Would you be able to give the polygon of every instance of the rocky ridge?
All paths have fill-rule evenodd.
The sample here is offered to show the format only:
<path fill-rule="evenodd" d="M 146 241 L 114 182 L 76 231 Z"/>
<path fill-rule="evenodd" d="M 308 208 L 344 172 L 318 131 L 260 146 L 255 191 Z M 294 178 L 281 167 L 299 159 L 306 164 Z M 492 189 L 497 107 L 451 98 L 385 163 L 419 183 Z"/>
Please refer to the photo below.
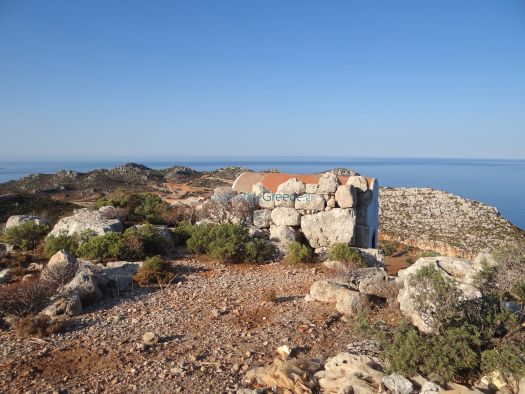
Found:
<path fill-rule="evenodd" d="M 467 258 L 474 258 L 480 251 L 495 249 L 507 243 L 525 239 L 525 233 L 500 215 L 496 208 L 446 192 L 427 188 L 381 188 L 379 195 L 379 223 L 380 239 L 399 242 L 425 250 L 434 251 L 443 255 Z"/>

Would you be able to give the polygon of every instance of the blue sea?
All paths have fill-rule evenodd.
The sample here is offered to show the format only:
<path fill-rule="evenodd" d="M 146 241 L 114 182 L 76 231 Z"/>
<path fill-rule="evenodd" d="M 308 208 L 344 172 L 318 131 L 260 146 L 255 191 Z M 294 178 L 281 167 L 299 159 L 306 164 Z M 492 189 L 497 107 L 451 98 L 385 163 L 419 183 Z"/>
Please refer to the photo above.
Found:
<path fill-rule="evenodd" d="M 525 160 L 461 159 L 438 159 L 416 158 L 405 159 L 395 158 L 296 158 L 292 159 L 272 158 L 270 159 L 235 159 L 152 161 L 136 161 L 151 168 L 158 169 L 178 165 L 184 165 L 199 170 L 210 170 L 221 167 L 240 166 L 256 170 L 274 168 L 293 173 L 314 173 L 337 167 L 351 168 L 364 175 L 376 177 L 382 186 L 429 187 L 446 191 L 494 206 L 510 221 L 525 230 L 525 209 L 524 205 L 525 187 Z M 122 161 L 72 161 L 70 162 L 0 162 L 0 182 L 4 182 L 34 173 L 54 173 L 61 169 L 70 169 L 83 172 L 99 168 L 109 168 L 122 164 Z"/>

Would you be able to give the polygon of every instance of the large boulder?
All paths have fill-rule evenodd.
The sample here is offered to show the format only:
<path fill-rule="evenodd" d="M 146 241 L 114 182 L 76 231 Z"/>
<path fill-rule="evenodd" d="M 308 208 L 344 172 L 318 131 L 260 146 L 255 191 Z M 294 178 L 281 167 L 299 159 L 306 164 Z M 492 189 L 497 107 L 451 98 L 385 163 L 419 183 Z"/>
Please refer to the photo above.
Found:
<path fill-rule="evenodd" d="M 67 294 L 65 295 L 60 295 L 53 300 L 51 304 L 44 309 L 41 313 L 48 316 L 52 318 L 63 316 L 74 316 L 80 314 L 82 310 L 82 304 L 80 298 L 78 294 Z"/>
<path fill-rule="evenodd" d="M 419 259 L 411 266 L 398 272 L 398 277 L 397 282 L 402 286 L 397 299 L 399 303 L 401 312 L 412 320 L 412 322 L 421 332 L 431 333 L 435 331 L 435 324 L 433 318 L 419 311 L 414 299 L 417 295 L 418 289 L 411 285 L 410 280 L 411 276 L 424 267 L 431 266 L 435 268 L 445 277 L 453 281 L 461 294 L 461 299 L 465 300 L 477 298 L 481 296 L 480 292 L 472 283 L 476 271 L 472 263 L 452 257 L 439 256 L 435 257 L 424 257 Z"/>
<path fill-rule="evenodd" d="M 337 187 L 335 194 L 335 198 L 337 203 L 340 208 L 352 208 L 356 206 L 357 200 L 357 193 L 355 187 L 344 185 L 342 185 Z"/>
<path fill-rule="evenodd" d="M 103 235 L 109 232 L 119 232 L 123 231 L 123 223 L 118 219 L 111 219 L 106 217 L 103 213 L 103 211 L 95 210 L 85 209 L 76 210 L 72 216 L 66 217 L 59 220 L 49 235 L 56 236 L 63 234 L 68 235 L 72 235 L 81 233 L 87 230 L 93 231 L 96 235 Z"/>
<path fill-rule="evenodd" d="M 103 273 L 113 286 L 117 294 L 121 292 L 131 291 L 133 287 L 133 277 L 143 265 L 143 262 L 133 262 L 120 261 L 116 262 L 108 262 L 105 266 L 100 264 L 98 266 L 102 269 Z"/>
<path fill-rule="evenodd" d="M 351 288 L 345 283 L 339 283 L 334 281 L 320 280 L 315 282 L 311 285 L 309 294 L 305 297 L 305 301 L 318 301 L 322 302 L 335 303 L 336 309 L 340 313 L 349 315 L 354 314 L 362 309 L 364 304 L 366 301 L 366 296 L 359 294 L 359 292 Z"/>
<path fill-rule="evenodd" d="M 14 215 L 9 217 L 6 223 L 6 229 L 13 227 L 15 227 L 28 222 L 33 222 L 38 225 L 42 226 L 46 225 L 50 225 L 48 221 L 37 216 L 27 215 Z"/>
<path fill-rule="evenodd" d="M 78 263 L 76 257 L 67 253 L 63 251 L 59 251 L 52 256 L 43 270 L 41 274 L 42 279 L 51 281 L 57 283 L 62 284 L 66 283 L 72 279 L 76 272 L 78 267 Z"/>
<path fill-rule="evenodd" d="M 299 195 L 303 194 L 306 192 L 306 188 L 305 183 L 296 179 L 297 178 L 290 178 L 285 182 L 279 185 L 277 189 L 277 193 L 283 194 L 287 194 L 292 195 L 292 194 Z"/>
<path fill-rule="evenodd" d="M 253 212 L 253 225 L 258 228 L 269 228 L 271 223 L 271 210 L 267 209 L 261 209 Z"/>
<path fill-rule="evenodd" d="M 61 294 L 78 295 L 82 303 L 83 307 L 99 301 L 103 299 L 105 295 L 110 289 L 110 281 L 107 277 L 102 269 L 91 263 L 87 262 L 81 262 L 77 271 L 72 280 L 61 289 Z"/>
<path fill-rule="evenodd" d="M 326 201 L 323 195 L 306 193 L 302 195 L 298 196 L 295 201 L 295 209 L 301 210 L 316 211 L 323 211 L 326 205 Z"/>
<path fill-rule="evenodd" d="M 314 214 L 301 216 L 301 228 L 310 245 L 315 248 L 327 247 L 337 242 L 350 244 L 353 240 L 356 218 L 354 210 L 338 208 L 334 208 L 329 211 L 324 211 Z"/>
<path fill-rule="evenodd" d="M 332 172 L 329 172 L 322 174 L 319 179 L 318 191 L 317 192 L 321 194 L 326 194 L 335 193 L 339 184 L 339 182 L 336 174 Z"/>
<path fill-rule="evenodd" d="M 293 208 L 278 207 L 273 209 L 271 215 L 272 223 L 278 226 L 299 226 L 301 223 L 301 217 L 300 213 Z"/>
<path fill-rule="evenodd" d="M 389 295 L 388 293 L 394 281 L 394 277 L 391 277 L 384 269 L 377 267 L 370 267 L 366 268 L 363 268 L 353 271 L 350 276 L 351 281 L 357 286 L 361 294 L 372 295 L 385 298 Z"/>

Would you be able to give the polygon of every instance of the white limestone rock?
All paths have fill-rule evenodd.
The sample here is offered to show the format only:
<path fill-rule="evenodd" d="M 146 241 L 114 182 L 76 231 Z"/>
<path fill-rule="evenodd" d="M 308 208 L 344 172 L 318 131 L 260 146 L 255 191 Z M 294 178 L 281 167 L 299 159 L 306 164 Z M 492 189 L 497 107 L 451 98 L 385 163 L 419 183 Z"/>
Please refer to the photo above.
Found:
<path fill-rule="evenodd" d="M 306 184 L 305 187 L 305 193 L 308 194 L 317 194 L 318 192 L 318 184 Z"/>
<path fill-rule="evenodd" d="M 276 242 L 280 243 L 283 245 L 296 241 L 297 237 L 297 231 L 289 226 L 281 225 L 270 225 L 270 240 Z"/>
<path fill-rule="evenodd" d="M 454 281 L 457 287 L 461 292 L 462 299 L 470 299 L 479 298 L 481 295 L 480 291 L 471 284 L 470 278 L 474 276 L 474 268 L 471 263 L 452 257 L 439 256 L 435 257 L 424 257 L 419 259 L 411 266 L 398 272 L 398 277 L 397 281 L 401 283 L 403 287 L 399 292 L 397 299 L 400 305 L 400 309 L 403 314 L 411 319 L 413 324 L 422 332 L 431 333 L 435 331 L 435 328 L 432 316 L 425 315 L 418 311 L 414 299 L 417 289 L 410 285 L 410 277 L 422 268 L 428 266 L 432 266 L 439 270 L 442 275 Z"/>
<path fill-rule="evenodd" d="M 413 384 L 407 379 L 401 375 L 394 372 L 393 374 L 385 376 L 383 379 L 383 383 L 387 389 L 391 392 L 395 394 L 411 394 L 414 389 Z"/>
<path fill-rule="evenodd" d="M 326 202 L 323 196 L 318 194 L 311 194 L 307 193 L 299 196 L 295 201 L 295 209 L 301 210 L 305 210 L 320 211 L 324 210 Z"/>
<path fill-rule="evenodd" d="M 348 209 L 336 208 L 329 211 L 323 211 L 315 214 L 307 215 L 301 217 L 301 228 L 305 236 L 313 248 L 328 247 L 334 243 L 338 242 L 350 244 L 353 240 L 354 230 L 356 219 L 354 210 Z"/>
<path fill-rule="evenodd" d="M 78 263 L 76 257 L 67 253 L 63 251 L 59 251 L 52 256 L 45 267 L 41 273 L 42 279 L 48 280 L 62 284 L 70 280 L 74 276 L 76 272 L 78 267 Z"/>
<path fill-rule="evenodd" d="M 273 209 L 271 215 L 272 223 L 278 226 L 299 226 L 301 223 L 301 217 L 300 213 L 293 208 L 276 207 L 278 208 Z"/>
<path fill-rule="evenodd" d="M 261 209 L 253 212 L 253 225 L 258 228 L 269 228 L 271 224 L 271 215 L 272 211 L 268 209 Z"/>
<path fill-rule="evenodd" d="M 259 182 L 253 185 L 252 186 L 252 193 L 256 195 L 257 196 L 259 196 L 265 193 L 269 193 L 271 191 L 265 187 L 264 187 L 263 183 Z"/>
<path fill-rule="evenodd" d="M 89 230 L 98 235 L 103 235 L 109 232 L 123 232 L 123 223 L 118 219 L 109 219 L 103 215 L 103 212 L 96 210 L 85 209 L 76 210 L 72 216 L 61 218 L 50 233 L 49 235 L 56 236 L 63 234 L 68 235 L 78 234 L 84 231 Z"/>
<path fill-rule="evenodd" d="M 27 215 L 13 215 L 8 218 L 5 228 L 8 229 L 12 227 L 15 227 L 28 222 L 33 222 L 38 225 L 40 226 L 49 225 L 48 221 L 37 216 Z"/>
<path fill-rule="evenodd" d="M 336 174 L 335 174 L 331 172 L 327 172 L 327 173 L 322 174 L 319 180 L 318 191 L 319 194 L 335 193 L 338 185 L 339 185 L 339 181 Z"/>
<path fill-rule="evenodd" d="M 342 185 L 337 187 L 335 194 L 335 198 L 337 205 L 341 208 L 352 208 L 356 206 L 357 200 L 357 190 L 352 186 Z"/>
<path fill-rule="evenodd" d="M 271 209 L 275 208 L 275 201 L 273 193 L 262 193 L 258 198 L 258 203 L 260 208 L 265 209 Z"/>
<path fill-rule="evenodd" d="M 285 182 L 279 185 L 277 189 L 277 193 L 286 194 L 294 194 L 298 195 L 303 194 L 306 192 L 306 188 L 305 184 L 301 181 L 297 180 L 297 178 L 290 178 Z"/>
<path fill-rule="evenodd" d="M 347 181 L 345 185 L 352 186 L 361 192 L 366 192 L 368 189 L 368 182 L 366 178 L 362 176 L 350 176 Z"/>
<path fill-rule="evenodd" d="M 287 193 L 277 193 L 273 195 L 274 197 L 275 203 L 275 207 L 281 207 L 294 208 L 295 204 L 295 201 L 297 197 L 297 194 L 293 193 L 289 194 Z"/>

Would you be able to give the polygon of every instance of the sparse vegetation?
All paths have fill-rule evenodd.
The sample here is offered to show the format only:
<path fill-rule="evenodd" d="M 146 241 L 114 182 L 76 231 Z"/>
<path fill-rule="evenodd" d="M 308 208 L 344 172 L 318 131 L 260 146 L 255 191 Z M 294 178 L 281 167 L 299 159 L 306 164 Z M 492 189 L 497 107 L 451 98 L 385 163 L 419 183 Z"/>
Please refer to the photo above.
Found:
<path fill-rule="evenodd" d="M 213 258 L 229 262 L 264 262 L 272 258 L 273 249 L 270 244 L 265 241 L 253 238 L 248 233 L 247 228 L 241 225 L 229 224 L 220 224 L 216 225 L 194 225 L 190 231 L 190 236 L 186 243 L 189 251 L 196 254 L 206 254 Z"/>
<path fill-rule="evenodd" d="M 66 253 L 76 255 L 79 244 L 78 236 L 70 236 L 65 234 L 61 234 L 56 236 L 52 235 L 46 236 L 44 247 L 44 252 L 45 256 L 49 258 L 60 250 L 64 250 Z"/>
<path fill-rule="evenodd" d="M 307 263 L 311 261 L 312 257 L 311 249 L 307 246 L 298 242 L 290 242 L 287 246 L 288 251 L 287 258 L 288 262 L 292 264 Z"/>
<path fill-rule="evenodd" d="M 77 253 L 78 256 L 90 259 L 115 259 L 120 256 L 122 248 L 122 234 L 113 232 L 102 235 L 94 236 L 78 246 Z"/>
<path fill-rule="evenodd" d="M 7 316 L 14 316 L 21 317 L 29 315 L 33 315 L 41 311 L 49 302 L 56 290 L 56 285 L 50 281 L 38 280 L 32 280 L 34 281 L 19 282 L 1 285 L 0 288 L 0 314 Z"/>
<path fill-rule="evenodd" d="M 66 319 L 56 319 L 52 320 L 49 316 L 41 315 L 31 315 L 12 319 L 11 322 L 15 331 L 19 336 L 26 337 L 47 337 L 53 334 L 60 333 L 67 326 L 68 320 Z"/>
<path fill-rule="evenodd" d="M 29 221 L 19 225 L 8 228 L 3 235 L 4 240 L 9 243 L 17 245 L 26 250 L 33 250 L 38 242 L 49 232 L 49 226 L 45 225 L 39 225 L 33 221 Z"/>
<path fill-rule="evenodd" d="M 346 263 L 350 263 L 356 267 L 364 267 L 365 263 L 361 255 L 355 249 L 344 243 L 334 243 L 330 248 L 329 252 L 329 256 L 330 260 L 336 261 L 340 261 Z"/>
<path fill-rule="evenodd" d="M 134 274 L 133 280 L 141 286 L 160 285 L 170 283 L 174 279 L 175 275 L 169 271 L 167 262 L 163 257 L 159 256 L 153 256 L 145 260 L 143 265 L 135 275 Z"/>

